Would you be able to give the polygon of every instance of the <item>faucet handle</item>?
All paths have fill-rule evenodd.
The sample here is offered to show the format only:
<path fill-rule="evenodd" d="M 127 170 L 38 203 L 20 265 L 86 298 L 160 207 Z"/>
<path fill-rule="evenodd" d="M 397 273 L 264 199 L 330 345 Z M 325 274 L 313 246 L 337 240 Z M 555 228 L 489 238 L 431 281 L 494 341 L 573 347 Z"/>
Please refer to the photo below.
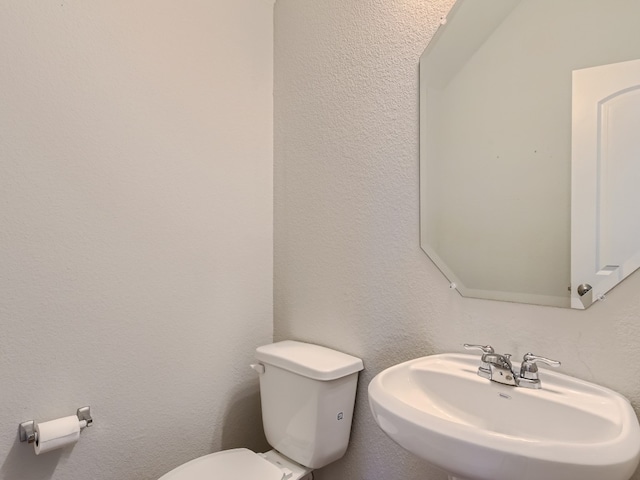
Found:
<path fill-rule="evenodd" d="M 483 354 L 490 354 L 495 353 L 495 351 L 492 346 L 489 345 L 483 346 L 484 345 L 466 344 L 467 343 L 463 344 L 464 348 L 468 350 L 479 350 L 483 352 Z"/>
<path fill-rule="evenodd" d="M 540 383 L 537 364 L 538 362 L 546 364 L 553 367 L 560 367 L 561 362 L 547 358 L 535 355 L 531 353 L 528 353 L 524 355 L 520 370 L 520 386 L 524 386 L 530 388 L 540 388 Z"/>
<path fill-rule="evenodd" d="M 488 345 L 482 346 L 484 345 L 467 344 L 463 344 L 465 349 L 470 350 L 478 350 L 482 351 L 481 364 L 478 369 L 477 374 L 484 378 L 491 379 L 491 370 L 489 365 L 485 359 L 487 355 L 493 355 L 495 352 L 492 346 Z"/>
<path fill-rule="evenodd" d="M 561 362 L 544 357 L 538 356 L 533 354 L 529 352 L 524 355 L 523 360 L 522 366 L 533 367 L 537 368 L 536 363 L 541 362 L 553 367 L 557 367 L 561 366 Z"/>

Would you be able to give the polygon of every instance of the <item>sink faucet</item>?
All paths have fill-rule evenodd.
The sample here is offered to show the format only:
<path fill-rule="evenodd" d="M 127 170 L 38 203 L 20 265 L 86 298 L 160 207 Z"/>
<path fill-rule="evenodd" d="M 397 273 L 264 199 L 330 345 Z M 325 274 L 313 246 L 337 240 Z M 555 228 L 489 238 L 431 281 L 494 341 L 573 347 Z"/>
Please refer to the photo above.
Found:
<path fill-rule="evenodd" d="M 464 344 L 465 349 L 482 351 L 481 364 L 477 372 L 478 375 L 489 380 L 506 385 L 537 389 L 541 388 L 541 384 L 538 374 L 538 370 L 537 363 L 540 362 L 555 367 L 561 366 L 560 362 L 528 353 L 524 355 L 519 374 L 514 372 L 510 354 L 497 354 L 490 345 L 482 346 L 483 345 Z"/>

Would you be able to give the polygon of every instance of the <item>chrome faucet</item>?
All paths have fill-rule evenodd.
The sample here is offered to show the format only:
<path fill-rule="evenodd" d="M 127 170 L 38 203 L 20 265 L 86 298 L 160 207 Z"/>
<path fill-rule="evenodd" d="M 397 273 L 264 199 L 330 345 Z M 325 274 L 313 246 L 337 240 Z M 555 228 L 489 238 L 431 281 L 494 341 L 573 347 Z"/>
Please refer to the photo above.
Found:
<path fill-rule="evenodd" d="M 537 361 L 555 367 L 561 366 L 560 362 L 528 353 L 524 355 L 519 374 L 514 373 L 512 361 L 510 359 L 512 354 L 497 354 L 490 345 L 480 345 L 464 344 L 465 349 L 482 351 L 481 364 L 477 372 L 478 375 L 489 380 L 506 385 L 537 389 L 541 388 L 541 384 L 538 374 Z"/>

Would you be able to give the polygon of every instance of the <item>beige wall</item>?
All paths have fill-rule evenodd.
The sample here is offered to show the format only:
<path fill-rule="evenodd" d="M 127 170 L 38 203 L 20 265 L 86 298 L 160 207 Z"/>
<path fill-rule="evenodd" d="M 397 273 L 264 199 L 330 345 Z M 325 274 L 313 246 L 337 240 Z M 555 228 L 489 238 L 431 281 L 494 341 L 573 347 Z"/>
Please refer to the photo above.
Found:
<path fill-rule="evenodd" d="M 275 336 L 318 343 L 362 357 L 366 365 L 360 381 L 352 440 L 346 458 L 316 473 L 317 480 L 443 480 L 445 475 L 406 453 L 385 436 L 375 424 L 368 408 L 366 388 L 372 377 L 386 367 L 411 358 L 439 352 L 460 351 L 462 342 L 491 343 L 500 351 L 520 356 L 529 351 L 562 360 L 564 372 L 617 389 L 640 407 L 640 277 L 635 274 L 589 310 L 582 311 L 461 298 L 419 248 L 418 183 L 418 59 L 451 1 L 403 1 L 277 0 L 275 18 Z"/>
<path fill-rule="evenodd" d="M 272 341 L 272 2 L 262 0 L 172 1 L 165 0 L 35 1 L 9 0 L 0 3 L 0 423 L 0 478 L 10 480 L 151 480 L 188 459 L 222 448 L 243 446 L 262 449 L 257 380 L 247 364 L 252 362 L 254 347 Z M 17 438 L 17 423 L 30 419 L 42 421 L 73 414 L 82 405 L 91 405 L 95 422 L 74 448 L 38 456 Z"/>

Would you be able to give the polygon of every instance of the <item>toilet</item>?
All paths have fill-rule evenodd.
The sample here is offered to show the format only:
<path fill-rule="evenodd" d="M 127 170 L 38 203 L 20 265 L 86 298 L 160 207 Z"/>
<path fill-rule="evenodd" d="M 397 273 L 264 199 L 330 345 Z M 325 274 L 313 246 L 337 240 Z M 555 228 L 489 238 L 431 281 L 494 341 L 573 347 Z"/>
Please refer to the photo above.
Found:
<path fill-rule="evenodd" d="M 203 456 L 182 465 L 162 476 L 159 480 L 312 480 L 312 471 L 337 460 L 345 454 L 349 441 L 356 391 L 358 372 L 364 368 L 361 359 L 317 345 L 288 340 L 259 347 L 256 352 L 257 363 L 250 366 L 259 374 L 263 424 L 267 440 L 274 449 L 264 453 L 257 453 L 245 448 L 231 449 Z"/>

